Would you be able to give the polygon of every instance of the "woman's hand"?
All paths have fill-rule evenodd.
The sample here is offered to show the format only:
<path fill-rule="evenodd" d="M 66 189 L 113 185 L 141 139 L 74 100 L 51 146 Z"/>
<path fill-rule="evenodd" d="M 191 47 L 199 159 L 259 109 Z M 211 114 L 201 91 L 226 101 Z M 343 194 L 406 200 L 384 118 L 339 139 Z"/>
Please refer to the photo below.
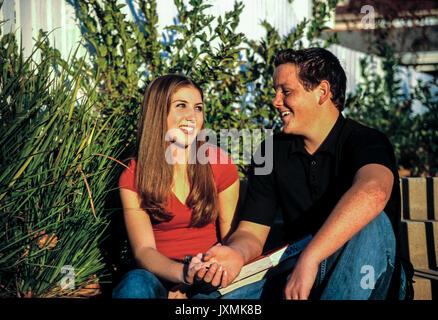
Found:
<path fill-rule="evenodd" d="M 184 265 L 183 272 L 183 282 L 188 285 L 189 285 L 193 284 L 195 275 L 204 267 L 205 269 L 205 265 L 202 259 L 203 254 L 199 253 L 196 256 L 192 257 L 192 258 L 189 265 Z"/>

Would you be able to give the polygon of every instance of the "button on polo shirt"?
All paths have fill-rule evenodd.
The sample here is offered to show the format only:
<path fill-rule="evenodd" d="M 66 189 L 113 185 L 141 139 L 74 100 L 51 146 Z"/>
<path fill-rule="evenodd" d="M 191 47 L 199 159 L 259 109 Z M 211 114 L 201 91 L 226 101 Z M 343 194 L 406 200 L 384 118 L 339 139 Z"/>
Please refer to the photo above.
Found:
<path fill-rule="evenodd" d="M 331 131 L 318 149 L 314 154 L 310 154 L 306 151 L 302 137 L 289 134 L 279 134 L 274 137 L 273 150 L 273 171 L 268 175 L 254 175 L 254 162 L 248 180 L 248 189 L 241 219 L 265 225 L 271 226 L 277 210 L 281 210 L 284 222 L 286 241 L 293 241 L 309 234 L 313 234 L 317 232 L 342 196 L 351 187 L 355 173 L 364 165 L 374 163 L 384 165 L 392 171 L 397 182 L 398 178 L 393 150 L 387 138 L 377 130 L 366 127 L 353 120 L 346 119 L 340 114 Z M 385 210 L 394 226 L 394 231 L 398 232 L 400 201 L 398 182 L 394 184 L 393 191 Z M 262 144 L 262 151 L 266 147 Z"/>

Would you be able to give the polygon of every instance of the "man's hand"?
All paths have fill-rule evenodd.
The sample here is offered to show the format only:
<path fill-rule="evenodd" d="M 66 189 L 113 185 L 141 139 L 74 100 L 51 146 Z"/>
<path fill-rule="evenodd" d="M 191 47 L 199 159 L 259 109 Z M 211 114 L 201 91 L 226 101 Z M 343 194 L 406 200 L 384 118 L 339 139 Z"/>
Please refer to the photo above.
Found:
<path fill-rule="evenodd" d="M 289 300 L 307 300 L 316 278 L 317 273 L 319 264 L 301 255 L 292 273 L 287 282 L 284 292 L 285 298 Z"/>
<path fill-rule="evenodd" d="M 214 258 L 204 261 L 203 254 L 199 253 L 191 259 L 189 266 L 184 268 L 184 282 L 189 285 L 193 284 L 196 281 L 202 281 L 210 284 L 215 287 L 222 285 L 223 286 L 227 284 L 227 276 L 222 266 L 217 263 Z"/>
<path fill-rule="evenodd" d="M 203 259 L 206 262 L 214 261 L 219 264 L 223 267 L 223 278 L 221 284 L 222 288 L 228 286 L 238 275 L 244 263 L 244 259 L 240 252 L 233 248 L 228 246 L 217 244 L 208 250 L 205 255 Z M 203 277 L 202 268 L 197 276 Z M 204 281 L 208 282 L 208 278 L 204 277 Z"/>

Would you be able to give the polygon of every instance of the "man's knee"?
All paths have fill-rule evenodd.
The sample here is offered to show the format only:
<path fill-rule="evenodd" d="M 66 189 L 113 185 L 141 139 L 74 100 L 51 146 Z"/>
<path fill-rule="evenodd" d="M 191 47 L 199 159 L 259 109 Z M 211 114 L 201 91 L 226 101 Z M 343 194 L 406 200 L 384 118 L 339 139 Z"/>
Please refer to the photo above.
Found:
<path fill-rule="evenodd" d="M 376 259 L 389 259 L 391 265 L 394 266 L 395 253 L 396 249 L 396 241 L 393 229 L 390 221 L 385 212 L 382 212 L 351 239 L 346 245 L 354 246 L 359 255 L 369 255 Z"/>
<path fill-rule="evenodd" d="M 385 298 L 394 268 L 395 254 L 395 238 L 391 224 L 386 214 L 383 212 L 372 221 L 348 241 L 344 246 L 323 262 L 325 268 L 320 268 L 317 279 L 320 279 L 319 287 L 317 292 L 323 292 L 321 299 L 381 299 Z"/>

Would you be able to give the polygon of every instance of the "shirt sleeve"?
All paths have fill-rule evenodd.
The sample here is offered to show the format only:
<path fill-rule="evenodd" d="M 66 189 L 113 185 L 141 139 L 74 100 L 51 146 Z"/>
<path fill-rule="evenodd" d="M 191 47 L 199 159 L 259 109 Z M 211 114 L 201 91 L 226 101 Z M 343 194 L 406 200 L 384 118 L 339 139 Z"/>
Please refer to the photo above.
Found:
<path fill-rule="evenodd" d="M 379 164 L 386 167 L 392 171 L 396 170 L 395 155 L 391 144 L 385 135 L 377 130 L 368 128 L 366 134 L 354 134 L 350 142 L 351 150 L 352 171 L 355 173 L 362 167 L 368 164 Z"/>
<path fill-rule="evenodd" d="M 239 219 L 268 226 L 272 226 L 277 210 L 277 194 L 275 184 L 275 175 L 274 173 L 275 169 L 268 174 L 264 175 L 259 175 L 255 174 L 255 169 L 257 166 L 253 160 L 252 162 L 248 179 L 248 183 L 246 195 Z M 263 149 L 263 144 L 259 147 Z"/>
<path fill-rule="evenodd" d="M 137 190 L 135 180 L 136 162 L 135 160 L 131 160 L 128 166 L 122 173 L 119 179 L 119 188 L 123 188 L 128 189 L 132 191 L 137 192 Z"/>
<path fill-rule="evenodd" d="M 210 163 L 212 170 L 218 194 L 219 193 L 225 190 L 233 184 L 239 178 L 238 171 L 236 166 L 232 160 L 224 151 L 219 148 L 209 148 L 209 155 Z"/>

